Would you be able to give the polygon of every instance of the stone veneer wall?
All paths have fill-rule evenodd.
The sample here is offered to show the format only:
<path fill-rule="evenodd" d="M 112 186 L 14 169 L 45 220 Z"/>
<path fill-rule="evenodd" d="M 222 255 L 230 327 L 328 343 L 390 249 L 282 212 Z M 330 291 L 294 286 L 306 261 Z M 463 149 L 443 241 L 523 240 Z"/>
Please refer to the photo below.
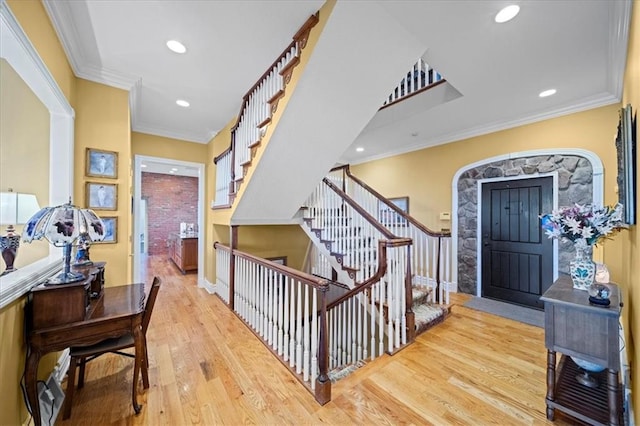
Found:
<path fill-rule="evenodd" d="M 575 203 L 584 204 L 591 203 L 593 199 L 593 171 L 590 161 L 583 157 L 574 155 L 539 155 L 535 156 L 507 159 L 485 164 L 465 171 L 461 174 L 457 184 L 458 192 L 458 291 L 475 295 L 477 291 L 477 271 L 478 255 L 477 251 L 478 193 L 478 180 L 496 178 L 511 178 L 517 176 L 524 176 L 543 175 L 556 172 L 558 176 L 558 207 L 571 205 Z M 576 255 L 570 243 L 559 243 L 559 253 L 558 268 L 560 273 L 568 273 L 568 263 Z"/>

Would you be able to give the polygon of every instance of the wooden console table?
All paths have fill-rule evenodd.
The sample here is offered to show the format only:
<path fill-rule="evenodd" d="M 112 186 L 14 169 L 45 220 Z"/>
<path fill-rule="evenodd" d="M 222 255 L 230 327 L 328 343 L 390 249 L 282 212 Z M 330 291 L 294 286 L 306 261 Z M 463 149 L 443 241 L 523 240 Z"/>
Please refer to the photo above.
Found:
<path fill-rule="evenodd" d="M 41 426 L 40 409 L 37 392 L 37 371 L 40 358 L 46 353 L 63 350 L 72 346 L 90 345 L 106 339 L 120 336 L 129 333 L 133 335 L 135 343 L 135 351 L 134 374 L 132 390 L 132 404 L 137 415 L 141 408 L 137 401 L 137 383 L 141 366 L 144 358 L 144 337 L 142 333 L 142 321 L 145 297 L 145 284 L 139 284 L 104 288 L 100 297 L 91 301 L 84 319 L 62 324 L 44 326 L 41 322 L 33 320 L 39 318 L 34 311 L 33 300 L 28 301 L 26 316 L 27 322 L 27 354 L 25 370 L 25 380 L 28 402 L 31 409 L 35 425 Z M 52 292 L 62 293 L 66 290 L 61 286 L 49 286 Z M 39 286 L 34 289 L 38 293 L 47 292 L 47 287 Z M 63 286 L 70 289 L 75 292 L 73 283 Z M 86 284 L 81 283 L 75 287 L 85 287 Z M 84 313 L 84 305 L 79 305 Z"/>
<path fill-rule="evenodd" d="M 611 288 L 610 307 L 590 305 L 587 291 L 573 289 L 570 277 L 562 276 L 541 297 L 545 307 L 545 345 L 547 349 L 547 392 L 546 396 L 547 418 L 553 421 L 555 408 L 592 425 L 615 425 L 622 424 L 622 414 L 618 372 L 620 368 L 619 339 L 619 319 L 621 307 L 619 289 L 615 284 L 609 284 Z M 582 370 L 571 360 L 572 356 L 606 367 L 605 371 L 593 375 L 599 380 L 599 386 L 594 388 L 583 385 L 576 380 L 576 376 Z M 556 352 L 563 354 L 556 372 Z"/>

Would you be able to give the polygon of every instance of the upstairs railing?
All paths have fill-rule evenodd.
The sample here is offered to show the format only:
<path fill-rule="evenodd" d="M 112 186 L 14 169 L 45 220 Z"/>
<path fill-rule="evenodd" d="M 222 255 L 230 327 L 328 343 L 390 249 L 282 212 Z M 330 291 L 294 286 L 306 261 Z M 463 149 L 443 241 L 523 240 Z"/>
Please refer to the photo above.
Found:
<path fill-rule="evenodd" d="M 398 237 L 410 238 L 413 242 L 411 258 L 411 275 L 413 283 L 432 287 L 433 302 L 449 304 L 449 294 L 454 285 L 452 281 L 452 255 L 451 234 L 447 232 L 436 232 L 428 229 L 393 203 L 352 174 L 348 165 L 335 168 L 330 172 L 328 179 L 350 196 L 370 215 L 379 219 L 382 224 L 391 232 Z"/>
<path fill-rule="evenodd" d="M 290 81 L 293 70 L 300 60 L 300 54 L 305 47 L 311 30 L 319 20 L 317 14 L 310 17 L 294 36 L 290 44 L 249 90 L 244 96 L 240 111 L 235 124 L 231 130 L 231 146 L 213 160 L 217 167 L 216 194 L 213 207 L 226 207 L 232 203 L 234 194 L 238 192 L 239 186 L 254 155 L 256 147 L 260 142 L 273 115 L 277 108 L 278 102 L 284 95 L 286 86 Z M 224 190 L 229 194 L 224 197 Z"/>
<path fill-rule="evenodd" d="M 394 103 L 407 97 L 418 93 L 444 80 L 441 75 L 427 64 L 425 62 L 421 57 L 401 81 L 395 89 L 391 93 L 388 98 L 384 103 L 382 109 Z"/>

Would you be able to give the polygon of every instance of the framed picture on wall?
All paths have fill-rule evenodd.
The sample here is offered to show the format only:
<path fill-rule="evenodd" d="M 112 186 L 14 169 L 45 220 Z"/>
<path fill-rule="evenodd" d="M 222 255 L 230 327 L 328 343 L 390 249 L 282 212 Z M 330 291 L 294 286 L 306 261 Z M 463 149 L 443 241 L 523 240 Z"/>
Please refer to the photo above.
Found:
<path fill-rule="evenodd" d="M 390 226 L 406 226 L 406 220 L 391 207 L 385 203 L 381 202 L 379 204 L 379 220 L 383 225 Z M 398 197 L 394 198 L 389 198 L 388 200 L 405 213 L 409 214 L 409 197 Z"/>
<path fill-rule="evenodd" d="M 93 177 L 113 178 L 113 179 L 117 178 L 118 153 L 111 151 L 99 150 L 91 148 L 86 148 L 86 176 Z"/>
<path fill-rule="evenodd" d="M 620 117 L 616 139 L 615 143 L 617 152 L 618 174 L 617 180 L 618 188 L 619 203 L 623 205 L 623 218 L 624 222 L 631 225 L 636 223 L 636 197 L 635 199 L 637 180 L 636 145 L 637 141 L 636 136 L 636 119 L 632 114 L 632 108 L 630 104 L 620 110 Z"/>
<path fill-rule="evenodd" d="M 117 184 L 112 184 L 93 182 L 86 182 L 86 204 L 88 208 L 98 210 L 116 210 L 117 206 Z"/>
<path fill-rule="evenodd" d="M 103 216 L 101 218 L 105 226 L 105 236 L 104 240 L 96 243 L 117 243 L 117 217 L 111 217 Z"/>

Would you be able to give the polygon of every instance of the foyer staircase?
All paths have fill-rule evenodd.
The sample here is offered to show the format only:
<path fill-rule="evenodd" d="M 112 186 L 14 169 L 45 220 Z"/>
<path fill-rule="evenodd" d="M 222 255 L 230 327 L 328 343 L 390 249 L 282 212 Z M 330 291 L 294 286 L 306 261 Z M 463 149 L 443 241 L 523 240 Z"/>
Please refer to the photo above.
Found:
<path fill-rule="evenodd" d="M 230 245 L 215 243 L 216 292 L 322 405 L 331 399 L 331 372 L 351 368 L 386 354 L 392 354 L 412 343 L 417 333 L 423 332 L 446 316 L 449 291 L 452 287 L 450 265 L 451 235 L 431 232 L 392 203 L 351 174 L 348 167 L 334 169 L 312 190 L 309 182 L 317 182 L 344 149 L 353 139 L 386 97 L 377 94 L 396 83 L 394 76 L 406 60 L 407 52 L 420 50 L 412 41 L 405 43 L 402 52 L 397 49 L 403 34 L 371 6 L 366 17 L 351 2 L 336 2 L 329 20 L 318 14 L 311 17 L 294 36 L 293 41 L 243 98 L 242 107 L 230 136 L 231 145 L 216 157 L 216 193 L 211 208 L 228 210 L 228 214 L 214 216 L 214 224 L 231 225 Z M 238 225 L 299 223 L 313 242 L 307 273 L 238 250 Z M 376 72 L 363 75 L 323 72 L 323 83 L 350 88 L 326 97 L 326 87 L 305 82 L 305 78 L 320 71 L 319 63 L 330 61 L 334 70 L 336 53 L 350 52 L 341 64 L 344 69 L 351 63 L 365 66 L 383 54 L 388 60 L 383 67 L 375 66 Z M 354 52 L 345 41 L 331 39 L 331 28 L 344 26 L 345 22 L 359 22 L 359 37 L 386 32 L 384 43 L 375 46 L 375 52 L 361 49 Z M 419 60 L 387 100 L 386 108 L 437 81 L 420 77 L 425 72 L 442 78 Z M 315 115 L 300 105 L 323 99 L 342 105 Z M 302 153 L 315 161 L 291 161 Z M 311 53 L 308 46 L 315 36 L 317 42 Z M 380 217 L 380 205 L 390 214 Z M 324 25 L 320 38 L 313 33 Z M 307 55 L 312 53 L 314 61 L 308 61 Z M 219 216 L 227 222 L 217 222 Z"/>
<path fill-rule="evenodd" d="M 329 177 L 324 179 L 304 205 L 303 210 L 302 227 L 314 244 L 310 259 L 310 272 L 314 275 L 341 282 L 350 289 L 356 288 L 369 280 L 377 272 L 378 256 L 377 244 L 380 239 L 402 239 L 391 232 L 400 228 L 394 223 L 383 224 L 331 181 L 343 182 L 347 179 L 356 179 L 349 171 L 348 165 L 335 169 Z M 445 283 L 440 283 L 438 275 L 430 279 L 416 279 L 414 272 L 419 269 L 410 264 L 411 278 L 410 306 L 415 315 L 415 329 L 416 335 L 423 332 L 444 319 L 449 312 L 448 305 L 436 302 L 439 293 L 441 303 L 444 296 L 448 300 L 448 286 L 445 291 Z M 386 199 L 377 193 L 368 192 L 376 201 L 376 206 L 388 203 Z M 402 220 L 404 229 L 409 226 L 408 221 L 417 222 L 406 215 L 398 217 L 397 221 Z M 419 246 L 415 251 L 414 259 L 421 265 L 425 261 L 419 257 L 421 252 Z M 447 238 L 448 234 L 431 233 L 430 239 Z M 387 305 L 382 306 L 384 318 L 388 320 Z M 369 186 L 359 186 L 364 189 Z"/>

